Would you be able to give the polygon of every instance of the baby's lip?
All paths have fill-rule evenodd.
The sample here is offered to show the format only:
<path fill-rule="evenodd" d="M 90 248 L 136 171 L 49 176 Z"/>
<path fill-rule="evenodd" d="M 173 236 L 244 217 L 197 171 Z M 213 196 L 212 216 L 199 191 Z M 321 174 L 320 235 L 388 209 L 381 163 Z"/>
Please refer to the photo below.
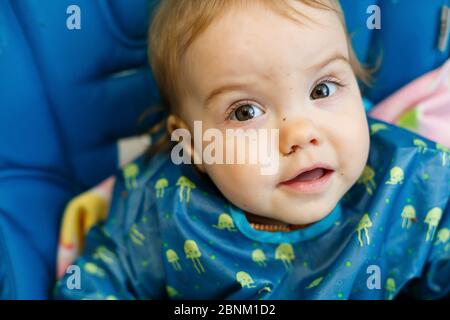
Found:
<path fill-rule="evenodd" d="M 279 186 L 287 189 L 298 194 L 315 194 L 323 192 L 326 188 L 330 185 L 331 179 L 335 171 L 332 167 L 322 164 L 318 164 L 313 166 L 300 170 L 294 177 L 289 180 L 281 182 Z"/>
<path fill-rule="evenodd" d="M 323 169 L 325 174 L 334 172 L 335 170 L 333 167 L 325 164 L 316 164 L 309 167 L 305 168 L 302 169 L 292 176 L 287 180 L 281 182 L 280 185 L 285 184 L 289 184 L 297 180 L 298 180 L 299 176 L 304 173 L 311 172 L 317 169 Z"/>

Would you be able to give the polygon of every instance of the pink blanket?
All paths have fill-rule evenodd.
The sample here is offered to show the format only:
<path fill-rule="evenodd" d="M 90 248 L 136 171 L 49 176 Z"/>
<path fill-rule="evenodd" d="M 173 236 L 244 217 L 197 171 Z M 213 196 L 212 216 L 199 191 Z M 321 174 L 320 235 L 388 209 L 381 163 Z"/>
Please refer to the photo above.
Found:
<path fill-rule="evenodd" d="M 377 105 L 371 110 L 370 115 L 375 118 L 391 123 L 393 123 L 418 133 L 427 138 L 448 147 L 450 146 L 450 59 L 445 64 L 437 69 L 426 74 L 415 80 L 398 91 Z"/>

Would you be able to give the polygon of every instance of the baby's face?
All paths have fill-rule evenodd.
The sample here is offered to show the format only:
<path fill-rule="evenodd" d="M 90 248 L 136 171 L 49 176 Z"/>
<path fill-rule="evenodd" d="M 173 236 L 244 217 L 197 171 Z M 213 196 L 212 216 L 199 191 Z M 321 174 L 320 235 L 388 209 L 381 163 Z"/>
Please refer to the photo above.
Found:
<path fill-rule="evenodd" d="M 235 8 L 215 20 L 212 25 L 194 41 L 183 58 L 181 68 L 183 85 L 186 91 L 182 97 L 181 117 L 194 133 L 194 121 L 202 121 L 203 129 L 215 128 L 225 134 L 226 129 L 279 129 L 278 170 L 272 175 L 261 175 L 262 164 L 213 164 L 204 166 L 205 171 L 228 200 L 247 212 L 292 224 L 309 224 L 317 221 L 329 214 L 346 191 L 356 182 L 366 163 L 369 147 L 368 127 L 356 79 L 349 63 L 349 57 L 345 32 L 336 14 L 327 10 L 312 8 L 296 1 L 291 3 L 313 21 L 300 17 L 301 23 L 288 19 L 256 1 L 251 1 L 241 8 Z M 224 146 L 224 153 L 236 151 Z"/>

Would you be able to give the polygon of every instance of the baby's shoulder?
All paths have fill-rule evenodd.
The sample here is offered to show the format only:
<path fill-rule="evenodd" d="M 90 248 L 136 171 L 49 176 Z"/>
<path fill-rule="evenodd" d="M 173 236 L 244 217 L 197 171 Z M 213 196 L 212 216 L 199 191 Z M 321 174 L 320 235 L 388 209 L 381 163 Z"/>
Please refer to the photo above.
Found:
<path fill-rule="evenodd" d="M 371 145 L 367 163 L 360 177 L 344 199 L 346 204 L 365 212 L 400 212 L 412 205 L 424 212 L 438 206 L 444 210 L 449 200 L 450 191 L 448 187 L 450 182 L 450 153 L 448 148 L 409 131 L 381 121 L 369 119 L 369 123 L 371 134 Z"/>
<path fill-rule="evenodd" d="M 411 131 L 383 121 L 371 118 L 368 119 L 370 130 L 371 146 L 371 150 L 381 149 L 385 152 L 389 150 L 394 151 L 404 149 L 410 149 L 410 151 L 415 151 L 420 154 L 433 153 L 450 153 L 450 148 L 436 142 L 430 140 Z"/>
<path fill-rule="evenodd" d="M 162 189 L 168 186 L 168 176 L 177 172 L 178 168 L 170 160 L 170 154 L 164 153 L 159 153 L 150 158 L 142 156 L 129 163 L 117 171 L 115 175 L 115 182 L 111 200 L 111 204 L 108 217 L 108 221 L 114 225 L 120 230 L 128 228 L 141 219 L 150 202 L 154 197 L 153 193 L 157 189 Z"/>
<path fill-rule="evenodd" d="M 117 181 L 113 197 L 113 205 L 116 198 L 118 203 L 123 205 L 116 206 L 122 211 L 126 211 L 127 219 L 133 217 L 138 220 L 140 216 L 146 212 L 151 211 L 158 216 L 161 212 L 163 207 L 171 206 L 172 200 L 183 195 L 183 191 L 187 192 L 186 196 L 191 199 L 191 190 L 198 193 L 207 192 L 215 195 L 215 190 L 209 180 L 197 170 L 193 164 L 189 163 L 178 163 L 172 159 L 170 151 L 164 151 L 156 154 L 149 158 L 143 156 L 128 164 L 117 173 L 116 177 Z M 181 204 L 183 199 L 179 199 Z"/>
<path fill-rule="evenodd" d="M 143 188 L 160 176 L 162 176 L 167 172 L 176 170 L 176 166 L 173 165 L 170 160 L 170 155 L 164 152 L 165 153 L 159 153 L 150 158 L 143 155 L 132 162 L 126 165 L 117 172 L 116 178 L 119 183 L 123 184 L 124 188 L 130 191 Z"/>
<path fill-rule="evenodd" d="M 421 188 L 427 184 L 439 182 L 442 186 L 450 180 L 450 148 L 447 147 L 407 130 L 391 124 L 369 118 L 371 141 L 369 157 L 365 172 L 367 177 L 371 171 L 379 176 L 383 176 L 390 181 L 392 175 L 411 179 L 416 182 L 413 185 Z M 438 184 L 433 186 L 437 188 Z M 420 179 L 421 183 L 417 184 Z"/>

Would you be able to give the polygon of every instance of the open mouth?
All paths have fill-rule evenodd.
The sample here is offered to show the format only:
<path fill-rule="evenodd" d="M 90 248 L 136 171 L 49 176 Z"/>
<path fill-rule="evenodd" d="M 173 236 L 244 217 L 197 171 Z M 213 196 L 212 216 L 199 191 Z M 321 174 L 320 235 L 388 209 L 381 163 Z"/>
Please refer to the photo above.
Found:
<path fill-rule="evenodd" d="M 304 172 L 295 177 L 294 180 L 300 182 L 304 182 L 317 180 L 321 178 L 329 172 L 332 171 L 327 169 L 322 168 L 318 168 L 308 171 Z"/>
<path fill-rule="evenodd" d="M 334 172 L 331 168 L 317 166 L 310 169 L 304 170 L 299 174 L 293 178 L 289 180 L 282 182 L 280 185 L 289 187 L 290 188 L 303 193 L 314 193 L 321 192 L 327 186 L 330 179 Z"/>

